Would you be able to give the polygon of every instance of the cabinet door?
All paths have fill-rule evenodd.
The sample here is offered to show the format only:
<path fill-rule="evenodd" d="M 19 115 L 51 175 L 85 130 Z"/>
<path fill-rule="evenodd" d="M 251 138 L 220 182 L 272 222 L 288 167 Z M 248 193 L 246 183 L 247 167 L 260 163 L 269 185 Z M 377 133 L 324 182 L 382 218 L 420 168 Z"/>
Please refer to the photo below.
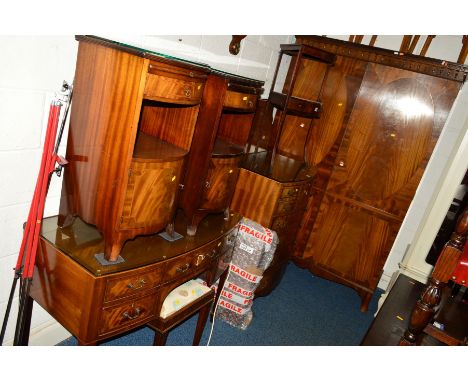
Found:
<path fill-rule="evenodd" d="M 372 292 L 376 286 L 384 264 L 400 226 L 413 197 L 458 89 L 457 84 L 445 80 L 403 70 L 369 63 L 340 147 L 311 233 L 303 256 L 311 258 L 313 264 L 356 287 Z"/>
<path fill-rule="evenodd" d="M 319 213 L 312 233 L 307 244 L 306 251 L 311 258 L 314 266 L 322 269 L 347 282 L 371 292 L 375 289 L 379 280 L 384 263 L 400 226 L 401 221 L 390 215 L 380 214 L 370 209 L 325 194 L 321 204 Z"/>
<path fill-rule="evenodd" d="M 151 227 L 152 230 L 159 230 L 165 227 L 171 219 L 174 213 L 176 196 L 180 179 L 183 160 L 159 163 L 138 162 L 134 161 L 132 164 L 127 188 L 125 196 L 120 229 L 146 228 Z"/>
<path fill-rule="evenodd" d="M 231 201 L 233 193 L 235 189 L 236 182 L 239 172 L 239 162 L 241 157 L 223 158 L 212 158 L 209 167 L 208 175 L 206 180 L 204 197 L 201 207 L 202 209 L 215 210 L 221 211 L 228 207 Z"/>
<path fill-rule="evenodd" d="M 369 64 L 358 98 L 355 103 L 335 164 L 328 186 L 326 191 L 354 200 L 395 215 L 402 219 L 405 215 L 440 132 L 439 120 L 444 113 L 446 119 L 448 109 L 443 105 L 439 105 L 440 95 L 448 90 L 444 85 L 447 81 L 420 74 L 374 64 Z"/>

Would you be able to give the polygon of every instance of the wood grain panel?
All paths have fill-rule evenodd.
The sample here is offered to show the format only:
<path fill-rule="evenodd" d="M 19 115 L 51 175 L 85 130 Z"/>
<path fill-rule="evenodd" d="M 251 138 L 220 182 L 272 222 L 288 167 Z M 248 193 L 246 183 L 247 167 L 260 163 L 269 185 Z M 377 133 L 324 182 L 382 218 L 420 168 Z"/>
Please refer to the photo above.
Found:
<path fill-rule="evenodd" d="M 130 164 L 137 130 L 148 60 L 117 50 L 105 46 L 83 41 L 79 45 L 77 65 L 75 76 L 73 107 L 71 113 L 69 135 L 67 147 L 67 158 L 69 162 L 65 170 L 65 185 L 60 209 L 62 214 L 71 216 L 77 214 L 87 222 L 96 225 L 103 234 L 111 247 L 117 238 L 116 226 L 119 222 L 119 216 L 123 201 L 123 194 L 127 185 L 127 171 Z"/>
<path fill-rule="evenodd" d="M 438 131 L 435 127 L 446 119 L 448 111 L 446 106 L 454 94 L 450 91 L 451 96 L 441 98 L 442 104 L 438 106 L 437 114 L 439 121 L 435 122 L 435 109 L 434 102 L 438 97 L 440 89 L 434 94 L 430 93 L 431 87 L 427 84 L 434 82 L 440 83 L 440 79 L 373 64 L 370 64 L 362 85 L 359 98 L 356 102 L 341 148 L 336 160 L 333 175 L 328 186 L 329 191 L 373 206 L 382 210 L 403 218 L 416 190 L 418 184 L 438 137 Z"/>
<path fill-rule="evenodd" d="M 263 177 L 244 169 L 240 169 L 239 175 L 231 205 L 231 209 L 250 219 L 251 219 L 266 227 L 270 226 L 272 217 L 276 206 L 276 202 L 280 195 L 281 191 L 281 187 L 278 183 L 267 178 Z"/>
<path fill-rule="evenodd" d="M 379 280 L 381 271 L 400 226 L 400 222 L 395 222 L 374 212 L 357 207 L 351 203 L 345 202 L 325 195 L 321 205 L 320 212 L 312 234 L 307 244 L 307 256 L 311 256 L 313 266 L 318 266 L 355 284 L 359 288 L 372 293 L 375 289 Z"/>
<path fill-rule="evenodd" d="M 226 108 L 233 109 L 241 111 L 248 111 L 252 112 L 255 111 L 256 104 L 257 100 L 257 96 L 254 94 L 243 93 L 227 90 L 223 106 Z"/>
<path fill-rule="evenodd" d="M 170 77 L 151 74 L 147 74 L 144 96 L 147 99 L 157 101 L 168 102 L 187 105 L 194 105 L 199 104 L 203 93 L 204 82 L 198 82 L 187 79 L 170 78 Z"/>
<path fill-rule="evenodd" d="M 218 136 L 219 137 L 242 146 L 246 144 L 248 140 L 254 116 L 254 113 L 238 113 L 226 111 L 222 113 L 219 123 Z"/>
<path fill-rule="evenodd" d="M 194 130 L 199 108 L 199 106 L 181 106 L 155 102 L 145 101 L 143 105 L 142 113 L 140 123 L 140 131 L 184 149 L 188 151 L 190 149 Z"/>
<path fill-rule="evenodd" d="M 241 159 L 241 155 L 236 157 L 226 158 L 212 158 L 210 164 L 208 172 L 205 190 L 200 208 L 216 211 L 216 210 L 221 211 L 229 205 L 234 192 L 239 171 L 239 163 Z"/>
<path fill-rule="evenodd" d="M 137 228 L 144 229 L 145 232 L 156 232 L 163 229 L 172 219 L 176 207 L 175 203 L 178 187 L 182 173 L 183 159 L 167 162 L 142 162 L 134 161 L 131 166 L 127 190 L 125 197 L 120 228 L 123 229 L 132 229 Z"/>
<path fill-rule="evenodd" d="M 38 249 L 32 285 L 30 293 L 31 297 L 65 327 L 68 331 L 86 336 L 93 324 L 89 319 L 93 305 L 88 297 L 98 294 L 101 287 L 99 283 L 95 284 L 93 276 L 87 272 L 80 266 L 68 257 L 53 247 L 48 242 L 41 238 Z"/>
<path fill-rule="evenodd" d="M 314 126 L 314 120 L 307 118 L 290 115 L 286 115 L 283 124 L 283 128 L 278 147 L 278 153 L 303 161 L 305 160 L 305 152 L 304 148 L 308 138 L 309 130 Z"/>

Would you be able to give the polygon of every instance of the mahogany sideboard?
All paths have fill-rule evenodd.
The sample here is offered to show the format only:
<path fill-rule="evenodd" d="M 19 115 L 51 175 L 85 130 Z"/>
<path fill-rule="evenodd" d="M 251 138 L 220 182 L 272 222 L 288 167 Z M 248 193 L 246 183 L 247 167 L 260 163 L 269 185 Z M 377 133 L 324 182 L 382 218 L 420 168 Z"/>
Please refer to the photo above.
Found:
<path fill-rule="evenodd" d="M 227 221 L 223 214 L 210 215 L 200 223 L 196 236 L 188 236 L 174 242 L 169 242 L 157 235 L 142 236 L 126 242 L 121 252 L 122 262 L 109 262 L 105 266 L 99 258 L 104 250 L 104 239 L 97 229 L 78 218 L 69 226 L 61 228 L 57 225 L 57 216 L 44 219 L 37 258 L 27 311 L 29 311 L 29 326 L 33 300 L 41 306 L 78 339 L 79 345 L 93 345 L 97 342 L 147 324 L 159 316 L 164 299 L 173 289 L 191 279 L 202 276 L 210 286 L 218 272 L 218 261 L 231 253 L 237 232 L 237 223 L 242 219 L 240 215 L 232 213 Z M 186 230 L 187 222 L 183 214 L 178 214 L 175 223 L 175 228 L 181 232 Z M 29 333 L 27 328 L 20 344 L 27 345 Z"/>

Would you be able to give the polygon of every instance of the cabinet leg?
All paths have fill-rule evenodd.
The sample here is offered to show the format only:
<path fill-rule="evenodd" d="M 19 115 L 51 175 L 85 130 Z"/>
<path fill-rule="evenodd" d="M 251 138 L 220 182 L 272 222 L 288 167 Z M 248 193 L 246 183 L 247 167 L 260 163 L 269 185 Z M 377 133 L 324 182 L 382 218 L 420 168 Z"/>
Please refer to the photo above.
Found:
<path fill-rule="evenodd" d="M 424 329 L 434 316 L 436 307 L 439 305 L 441 298 L 441 294 L 444 284 L 438 280 L 431 278 L 427 286 L 412 311 L 408 328 L 405 332 L 398 345 L 413 345 L 417 344 Z"/>
<path fill-rule="evenodd" d="M 106 239 L 105 245 L 105 249 L 104 256 L 107 261 L 115 261 L 117 260 L 119 256 L 124 243 L 124 241 L 110 242 L 109 243 Z"/>
<path fill-rule="evenodd" d="M 368 292 L 360 292 L 359 294 L 361 298 L 361 302 L 360 309 L 361 312 L 367 312 L 369 304 L 372 298 L 372 294 Z"/>
<path fill-rule="evenodd" d="M 187 235 L 189 236 L 193 236 L 196 234 L 198 226 L 200 222 L 206 215 L 206 213 L 201 213 L 195 212 L 189 220 L 190 220 L 190 222 L 187 227 Z"/>
<path fill-rule="evenodd" d="M 208 316 L 211 309 L 211 304 L 207 304 L 206 306 L 201 309 L 200 309 L 199 313 L 195 332 L 192 345 L 194 346 L 198 346 L 200 342 L 203 331 L 205 327 Z"/>
<path fill-rule="evenodd" d="M 167 340 L 168 332 L 160 333 L 162 332 L 156 331 L 155 332 L 153 346 L 163 346 L 165 345 Z"/>

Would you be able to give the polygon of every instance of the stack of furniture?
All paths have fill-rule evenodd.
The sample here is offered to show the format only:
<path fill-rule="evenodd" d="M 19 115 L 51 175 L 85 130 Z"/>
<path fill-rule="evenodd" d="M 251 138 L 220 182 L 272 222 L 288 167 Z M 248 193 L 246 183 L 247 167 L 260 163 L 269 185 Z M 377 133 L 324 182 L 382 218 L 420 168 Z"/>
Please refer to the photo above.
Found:
<path fill-rule="evenodd" d="M 214 70 L 207 66 L 92 36 L 78 36 L 79 46 L 67 148 L 67 160 L 59 216 L 44 220 L 34 280 L 26 310 L 30 318 L 33 299 L 51 314 L 85 346 L 147 324 L 156 331 L 155 344 L 163 344 L 171 328 L 195 313 L 199 313 L 199 321 L 193 344 L 198 344 L 214 295 L 209 288 L 196 299 L 168 315 L 162 307 L 166 298 L 199 277 L 209 286 L 225 272 L 241 215 L 228 211 L 238 172 L 238 165 L 244 152 L 263 82 Z M 20 343 L 26 344 L 29 333 L 26 329 Z"/>

